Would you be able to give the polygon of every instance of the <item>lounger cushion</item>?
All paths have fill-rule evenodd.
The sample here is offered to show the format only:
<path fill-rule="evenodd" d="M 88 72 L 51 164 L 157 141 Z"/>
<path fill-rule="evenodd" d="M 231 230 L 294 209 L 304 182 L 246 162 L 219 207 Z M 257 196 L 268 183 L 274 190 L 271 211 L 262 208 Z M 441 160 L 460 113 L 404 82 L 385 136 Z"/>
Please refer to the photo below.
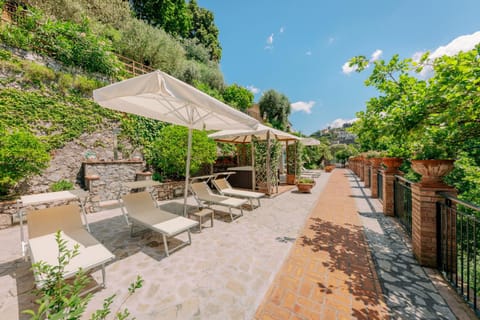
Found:
<path fill-rule="evenodd" d="M 71 260 L 65 269 L 64 278 L 72 276 L 81 268 L 85 271 L 94 268 L 114 259 L 114 255 L 90 234 L 84 228 L 80 216 L 80 207 L 76 204 L 67 205 L 32 211 L 27 214 L 29 241 L 29 252 L 33 264 L 42 261 L 48 264 L 54 266 L 58 265 L 58 258 L 59 252 L 56 240 L 56 232 L 61 229 L 61 238 L 66 241 L 66 246 L 71 251 L 77 243 L 79 246 L 79 254 Z M 43 279 L 36 275 L 37 286 L 41 287 Z"/>
<path fill-rule="evenodd" d="M 85 271 L 94 268 L 114 259 L 114 255 L 85 230 L 76 230 L 65 233 L 62 230 L 61 235 L 62 239 L 67 241 L 67 249 L 72 250 L 75 244 L 79 244 L 79 254 L 71 260 L 65 269 L 64 278 L 72 277 L 81 267 Z M 31 239 L 29 239 L 29 250 L 32 263 L 43 261 L 48 264 L 54 266 L 58 265 L 58 245 L 56 241 L 56 232 Z M 36 275 L 37 284 L 41 286 L 43 279 Z"/>
<path fill-rule="evenodd" d="M 263 197 L 265 195 L 262 193 L 256 192 L 243 190 L 233 189 L 229 188 L 231 189 L 222 189 L 222 192 L 226 195 L 241 197 L 248 198 L 258 199 Z"/>
<path fill-rule="evenodd" d="M 122 199 L 125 207 L 128 213 L 128 217 L 134 222 L 140 224 L 157 232 L 164 234 L 169 237 L 186 231 L 191 228 L 197 226 L 198 222 L 194 220 L 179 216 L 155 207 L 151 196 L 146 192 L 140 192 L 125 195 Z"/>

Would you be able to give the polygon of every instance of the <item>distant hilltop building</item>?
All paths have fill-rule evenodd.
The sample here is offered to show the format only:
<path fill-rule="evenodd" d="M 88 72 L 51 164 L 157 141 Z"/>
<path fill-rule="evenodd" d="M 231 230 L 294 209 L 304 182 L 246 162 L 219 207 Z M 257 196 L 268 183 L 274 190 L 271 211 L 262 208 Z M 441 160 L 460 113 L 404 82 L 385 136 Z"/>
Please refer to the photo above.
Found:
<path fill-rule="evenodd" d="M 327 137 L 332 144 L 354 144 L 356 137 L 356 135 L 347 131 L 347 128 L 351 126 L 351 123 L 346 123 L 340 128 L 333 128 L 329 127 L 325 129 L 320 130 L 312 134 L 313 137 L 319 138 L 323 137 Z"/>

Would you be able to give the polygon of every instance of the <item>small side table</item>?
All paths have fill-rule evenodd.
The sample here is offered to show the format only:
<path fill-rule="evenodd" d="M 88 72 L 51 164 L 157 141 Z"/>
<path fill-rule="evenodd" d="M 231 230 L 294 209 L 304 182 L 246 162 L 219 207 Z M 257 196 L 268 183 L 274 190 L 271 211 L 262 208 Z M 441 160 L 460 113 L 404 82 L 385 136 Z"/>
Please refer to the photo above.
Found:
<path fill-rule="evenodd" d="M 206 216 L 207 218 L 209 217 L 211 221 L 211 227 L 213 227 L 214 222 L 214 212 L 212 209 L 204 208 L 199 211 L 189 213 L 189 216 L 195 216 L 199 222 L 199 229 L 201 233 L 203 220 Z"/>

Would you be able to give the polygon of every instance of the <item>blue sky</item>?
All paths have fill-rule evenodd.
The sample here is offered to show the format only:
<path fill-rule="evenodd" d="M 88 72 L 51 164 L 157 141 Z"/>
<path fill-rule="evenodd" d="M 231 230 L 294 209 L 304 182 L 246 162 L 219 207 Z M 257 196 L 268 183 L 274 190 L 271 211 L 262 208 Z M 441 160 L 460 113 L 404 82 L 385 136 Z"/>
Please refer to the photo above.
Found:
<path fill-rule="evenodd" d="M 364 82 L 370 71 L 358 74 L 343 66 L 352 56 L 365 55 L 372 59 L 388 59 L 397 53 L 403 58 L 412 57 L 421 52 L 451 53 L 470 49 L 480 38 L 479 0 L 368 0 L 364 1 L 352 0 L 329 1 L 313 0 L 260 0 L 252 1 L 198 0 L 198 4 L 214 12 L 216 25 L 220 28 L 220 41 L 223 49 L 221 68 L 227 84 L 237 83 L 254 91 L 256 103 L 264 91 L 273 89 L 287 95 L 293 108 L 290 118 L 294 129 L 308 135 L 327 126 L 334 126 L 355 118 L 355 112 L 365 109 L 365 102 L 376 93 L 374 89 L 365 87 Z"/>

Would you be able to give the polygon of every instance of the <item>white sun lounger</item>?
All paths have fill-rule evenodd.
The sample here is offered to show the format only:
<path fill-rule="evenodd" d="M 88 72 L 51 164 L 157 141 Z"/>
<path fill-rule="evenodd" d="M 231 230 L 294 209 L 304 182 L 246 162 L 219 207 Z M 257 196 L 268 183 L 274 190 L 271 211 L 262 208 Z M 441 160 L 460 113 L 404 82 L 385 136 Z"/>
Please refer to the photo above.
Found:
<path fill-rule="evenodd" d="M 28 243 L 28 250 L 32 264 L 42 261 L 52 266 L 58 265 L 58 258 L 59 252 L 58 245 L 56 241 L 56 233 L 60 230 L 62 239 L 66 240 L 66 245 L 69 250 L 73 249 L 75 244 L 79 246 L 79 254 L 72 259 L 65 269 L 64 278 L 68 278 L 74 276 L 80 269 L 87 271 L 96 267 L 101 266 L 102 270 L 102 283 L 87 291 L 87 293 L 99 287 L 105 287 L 105 264 L 116 257 L 88 232 L 84 228 L 81 218 L 81 212 L 80 208 L 76 203 L 44 209 L 31 211 L 27 212 L 28 234 L 29 238 Z M 41 275 L 35 274 L 35 281 L 38 288 L 42 287 L 45 280 Z"/>
<path fill-rule="evenodd" d="M 242 206 L 249 201 L 245 199 L 241 199 L 219 195 L 213 193 L 208 185 L 203 181 L 198 182 L 193 182 L 190 184 L 190 188 L 199 206 L 202 206 L 204 202 L 209 208 L 213 204 L 228 207 L 230 216 L 232 221 L 234 220 L 234 215 L 232 211 L 232 208 L 240 209 L 240 215 L 236 216 L 243 216 L 243 210 Z"/>
<path fill-rule="evenodd" d="M 134 224 L 138 224 L 156 232 L 162 234 L 166 255 L 169 256 L 170 253 L 183 247 L 191 244 L 191 238 L 190 229 L 198 225 L 197 221 L 176 215 L 162 210 L 156 206 L 151 196 L 148 192 L 141 192 L 128 194 L 122 197 L 124 207 L 121 208 L 126 218 L 127 222 L 130 220 L 131 230 L 131 235 L 133 235 Z M 184 232 L 188 232 L 188 242 L 183 242 L 175 248 L 171 249 L 168 248 L 167 237 L 173 237 Z"/>
<path fill-rule="evenodd" d="M 263 193 L 255 192 L 246 190 L 234 189 L 229 183 L 225 177 L 221 178 L 218 177 L 212 180 L 215 187 L 219 192 L 222 195 L 235 197 L 244 199 L 248 199 L 252 209 L 253 207 L 253 199 L 256 199 L 258 203 L 259 208 L 261 204 L 259 199 L 266 195 Z"/>

